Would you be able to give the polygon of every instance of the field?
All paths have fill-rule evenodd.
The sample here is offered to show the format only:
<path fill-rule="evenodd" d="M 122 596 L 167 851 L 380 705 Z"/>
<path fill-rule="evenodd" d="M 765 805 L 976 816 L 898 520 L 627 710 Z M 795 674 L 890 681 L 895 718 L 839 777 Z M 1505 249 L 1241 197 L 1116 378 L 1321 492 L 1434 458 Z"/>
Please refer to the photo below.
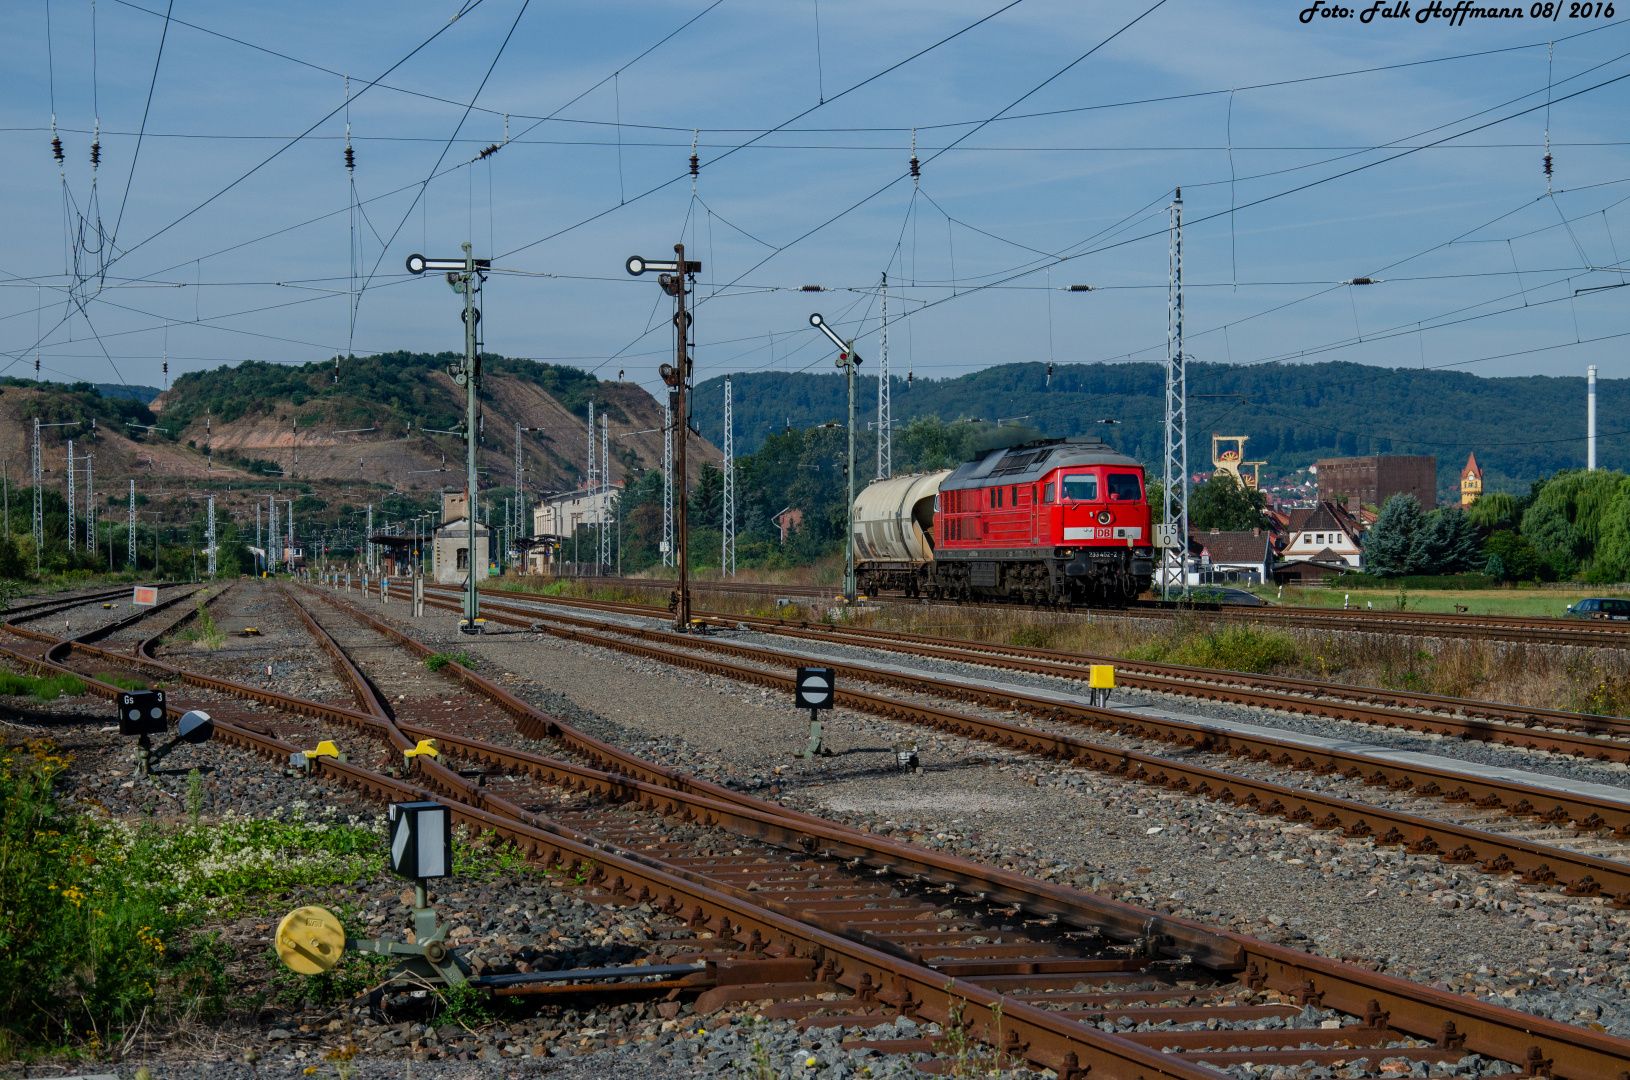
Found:
<path fill-rule="evenodd" d="M 1561 616 L 1569 605 L 1580 599 L 1604 594 L 1586 584 L 1576 589 L 1539 589 L 1531 586 L 1481 590 L 1422 590 L 1408 591 L 1371 589 L 1251 587 L 1249 591 L 1272 603 L 1294 606 L 1342 608 L 1344 604 L 1358 608 L 1372 607 L 1376 610 L 1396 610 L 1405 605 L 1410 611 L 1455 613 L 1458 605 L 1471 614 L 1524 616 Z"/>

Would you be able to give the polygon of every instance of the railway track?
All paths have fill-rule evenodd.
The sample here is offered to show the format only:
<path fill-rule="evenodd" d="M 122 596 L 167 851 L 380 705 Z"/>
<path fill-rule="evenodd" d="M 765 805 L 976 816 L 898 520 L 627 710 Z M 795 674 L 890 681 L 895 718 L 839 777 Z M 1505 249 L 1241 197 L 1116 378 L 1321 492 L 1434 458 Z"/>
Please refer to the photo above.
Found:
<path fill-rule="evenodd" d="M 801 657 L 729 642 L 487 604 L 490 622 L 536 628 L 552 635 L 790 692 L 793 667 L 809 664 L 835 665 L 840 676 L 911 692 L 1030 713 L 1058 726 L 1039 728 L 858 690 L 839 690 L 838 703 L 871 714 L 914 723 L 1186 793 L 1211 798 L 1341 833 L 1497 873 L 1513 872 L 1529 885 L 1553 885 L 1573 895 L 1609 895 L 1618 906 L 1630 906 L 1630 865 L 1622 857 L 1630 848 L 1630 799 L 1608 802 L 1529 784 L 1414 763 L 1402 764 L 1352 751 L 1322 750 L 1275 738 L 1259 729 L 1247 734 L 1057 700 L 1005 686 L 999 691 L 920 675 L 881 671 L 861 663 L 835 663 L 830 657 Z M 1188 752 L 1221 755 L 1293 772 L 1356 781 L 1420 804 L 1414 812 L 1343 798 L 1338 794 L 1245 775 L 1237 765 L 1223 771 L 1177 757 L 1128 749 L 1129 740 L 1156 740 Z M 1093 742 L 1068 732 L 1069 725 L 1110 730 L 1123 739 L 1122 746 Z M 1474 818 L 1467 825 L 1442 819 L 1445 808 Z M 1568 848 L 1520 834 L 1537 829 Z M 456 604 L 428 598 L 427 604 L 454 611 Z M 720 654 L 751 661 L 752 666 L 715 659 Z"/>
<path fill-rule="evenodd" d="M 988 643 L 963 639 L 777 618 L 697 612 L 696 619 L 719 628 L 741 626 L 783 636 L 952 661 L 1075 681 L 1087 680 L 1092 664 L 1114 665 L 1119 684 L 1134 689 L 1454 737 L 1593 760 L 1630 763 L 1630 719 L 1383 689 Z M 624 614 L 659 616 L 662 609 L 654 605 L 551 597 L 548 604 Z M 485 594 L 514 603 L 531 599 L 505 590 L 484 590 Z M 445 587 L 429 586 L 430 591 L 446 595 Z"/>
<path fill-rule="evenodd" d="M 440 798 L 463 824 L 515 846 L 548 865 L 584 873 L 588 898 L 612 906 L 650 902 L 703 932 L 717 973 L 714 1000 L 780 998 L 837 987 L 838 1001 L 786 1001 L 770 1010 L 817 1025 L 902 1014 L 962 1028 L 1013 1058 L 1053 1069 L 1061 1076 L 1215 1078 L 1214 1068 L 1245 1061 L 1293 1066 L 1355 1061 L 1456 1061 L 1470 1052 L 1511 1062 L 1529 1073 L 1608 1080 L 1625 1070 L 1630 1043 L 1055 886 L 800 815 L 662 769 L 587 738 L 455 663 L 441 669 L 464 689 L 572 751 L 597 753 L 604 768 L 549 758 L 396 719 L 358 672 L 359 709 L 315 702 L 180 669 L 152 658 L 149 638 L 138 657 L 71 642 L 68 651 L 131 664 L 329 723 L 367 728 L 374 738 L 439 737 L 449 756 L 485 762 L 545 788 L 513 786 L 514 801 L 488 791 L 460 789 L 419 756 L 405 778 L 323 757 L 313 774 L 381 799 Z M 294 744 L 228 722 L 216 728 L 222 741 L 283 761 Z M 421 656 L 428 648 L 358 611 L 346 613 Z M 1298 1026 L 1307 1006 L 1329 1011 L 1340 1027 Z M 116 688 L 96 681 L 92 691 L 111 697 Z M 513 804 L 544 798 L 543 812 Z M 1179 1027 L 1151 1032 L 1142 1021 Z M 894 1043 L 885 1049 L 940 1049 Z"/>
<path fill-rule="evenodd" d="M 1322 630 L 1429 637 L 1478 639 L 1591 648 L 1630 648 L 1630 622 L 1536 617 L 1433 613 L 1410 611 L 1329 610 L 1270 606 L 1200 605 L 1186 606 L 1143 600 L 1125 608 L 1072 609 L 1098 617 L 1171 621 L 1182 617 L 1240 621 L 1297 630 Z M 836 587 L 758 585 L 749 583 L 700 581 L 691 579 L 692 591 L 774 597 L 838 598 L 842 591 Z M 608 577 L 567 581 L 600 581 L 625 588 L 648 590 L 666 597 L 673 583 L 643 579 Z M 949 602 L 881 595 L 867 597 L 873 603 L 962 606 Z M 1003 604 L 996 606 L 1058 612 L 1072 610 L 1048 606 Z"/>

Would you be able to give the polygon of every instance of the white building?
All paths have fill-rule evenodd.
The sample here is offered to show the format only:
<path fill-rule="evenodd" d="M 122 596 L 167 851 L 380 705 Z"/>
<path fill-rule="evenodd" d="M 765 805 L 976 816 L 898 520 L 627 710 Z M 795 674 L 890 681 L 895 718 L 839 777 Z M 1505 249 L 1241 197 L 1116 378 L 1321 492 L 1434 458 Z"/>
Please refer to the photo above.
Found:
<path fill-rule="evenodd" d="M 598 521 L 614 524 L 615 501 L 622 491 L 622 483 L 614 482 L 608 487 L 597 488 L 593 491 L 582 489 L 549 497 L 540 502 L 533 510 L 533 535 L 538 537 L 551 536 L 571 538 L 579 525 L 592 525 Z"/>
<path fill-rule="evenodd" d="M 1338 504 L 1330 501 L 1322 501 L 1313 509 L 1290 510 L 1286 541 L 1281 553 L 1281 559 L 1325 563 L 1340 562 L 1353 569 L 1360 568 L 1363 560 L 1360 524 L 1357 519 Z"/>

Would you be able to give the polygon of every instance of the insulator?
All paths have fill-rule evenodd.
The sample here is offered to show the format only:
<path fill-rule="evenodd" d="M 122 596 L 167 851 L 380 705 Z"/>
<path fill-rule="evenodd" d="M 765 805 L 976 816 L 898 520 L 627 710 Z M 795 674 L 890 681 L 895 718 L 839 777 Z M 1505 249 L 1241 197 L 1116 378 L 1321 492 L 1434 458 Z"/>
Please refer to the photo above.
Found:
<path fill-rule="evenodd" d="M 1049 362 L 1046 373 L 1047 379 L 1047 384 L 1050 388 L 1050 381 L 1054 368 L 1054 363 Z"/>
<path fill-rule="evenodd" d="M 62 142 L 60 137 L 53 136 L 51 142 L 54 159 L 59 163 L 64 162 L 65 156 Z"/>
<path fill-rule="evenodd" d="M 1543 159 L 1543 174 L 1548 177 L 1553 176 L 1553 156 L 1547 152 Z"/>
<path fill-rule="evenodd" d="M 167 362 L 163 362 L 162 369 L 163 374 L 167 376 L 168 371 L 168 367 Z"/>
<path fill-rule="evenodd" d="M 908 390 L 912 384 L 914 380 L 914 372 L 908 371 Z"/>
<path fill-rule="evenodd" d="M 693 153 L 690 157 L 689 161 L 690 175 L 694 178 L 699 175 L 699 156 Z"/>
<path fill-rule="evenodd" d="M 920 162 L 914 152 L 909 162 L 910 176 L 915 179 L 920 177 Z"/>
<path fill-rule="evenodd" d="M 624 378 L 624 369 L 619 367 L 618 378 L 621 382 Z"/>
<path fill-rule="evenodd" d="M 484 160 L 489 157 L 500 149 L 500 144 L 494 143 L 483 149 L 479 155 L 478 160 Z"/>
<path fill-rule="evenodd" d="M 91 144 L 90 153 L 90 162 L 94 167 L 99 166 L 100 154 L 100 143 L 98 141 Z"/>
<path fill-rule="evenodd" d="M 34 365 L 36 374 L 37 377 L 40 372 L 41 361 L 37 358 Z"/>
<path fill-rule="evenodd" d="M 355 164 L 354 148 L 348 143 L 344 149 L 344 157 L 345 167 L 349 170 L 354 170 Z"/>

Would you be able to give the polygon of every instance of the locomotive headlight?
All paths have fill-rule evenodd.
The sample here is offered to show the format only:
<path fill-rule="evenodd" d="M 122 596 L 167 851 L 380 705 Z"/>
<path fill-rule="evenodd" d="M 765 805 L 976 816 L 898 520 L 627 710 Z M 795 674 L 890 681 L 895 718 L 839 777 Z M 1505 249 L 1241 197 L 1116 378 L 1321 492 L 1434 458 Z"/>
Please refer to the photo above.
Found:
<path fill-rule="evenodd" d="M 1098 512 L 1097 517 L 1098 522 L 1103 525 L 1107 525 L 1111 523 L 1113 516 L 1110 510 L 1105 509 Z"/>

